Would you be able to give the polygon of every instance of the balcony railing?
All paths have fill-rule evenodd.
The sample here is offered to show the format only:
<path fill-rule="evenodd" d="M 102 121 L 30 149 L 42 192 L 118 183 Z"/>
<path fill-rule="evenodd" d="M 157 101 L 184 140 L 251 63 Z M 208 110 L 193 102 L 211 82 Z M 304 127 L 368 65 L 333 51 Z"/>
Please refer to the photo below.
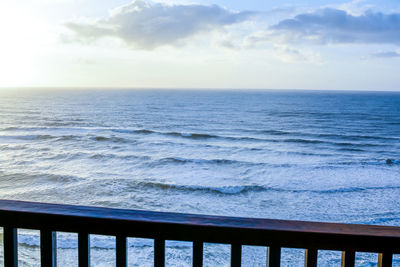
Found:
<path fill-rule="evenodd" d="M 280 266 L 281 247 L 305 249 L 305 267 L 312 267 L 317 266 L 318 250 L 335 250 L 342 251 L 342 267 L 350 267 L 355 265 L 355 252 L 368 252 L 379 253 L 378 262 L 379 267 L 392 266 L 392 255 L 400 253 L 400 227 L 312 222 L 246 218 L 199 215 L 118 209 L 94 207 L 24 202 L 20 201 L 0 200 L 0 224 L 4 232 L 4 261 L 5 267 L 14 267 L 18 265 L 17 252 L 17 228 L 32 229 L 40 230 L 41 266 L 56 266 L 56 231 L 78 233 L 78 261 L 80 267 L 90 266 L 90 234 L 95 234 L 116 236 L 116 266 L 127 266 L 127 237 L 137 237 L 154 239 L 154 267 L 165 266 L 165 240 L 193 241 L 193 253 L 192 262 L 194 267 L 203 266 L 203 246 L 204 242 L 231 244 L 231 266 L 241 266 L 241 257 L 242 245 L 254 245 L 268 247 L 267 266 L 272 267 Z"/>

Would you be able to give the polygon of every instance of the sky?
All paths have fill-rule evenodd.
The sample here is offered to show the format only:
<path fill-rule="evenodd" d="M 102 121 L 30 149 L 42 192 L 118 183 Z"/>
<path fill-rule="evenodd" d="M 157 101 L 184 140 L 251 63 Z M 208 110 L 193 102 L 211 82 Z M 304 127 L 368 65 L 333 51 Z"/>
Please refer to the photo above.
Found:
<path fill-rule="evenodd" d="M 311 1 L 297 0 L 270 1 L 266 0 L 199 0 L 195 1 L 179 0 L 111 0 L 0 0 L 0 88 L 14 87 L 131 88 L 213 88 L 240 89 L 292 89 L 367 90 L 400 91 L 400 2 L 396 0 Z"/>

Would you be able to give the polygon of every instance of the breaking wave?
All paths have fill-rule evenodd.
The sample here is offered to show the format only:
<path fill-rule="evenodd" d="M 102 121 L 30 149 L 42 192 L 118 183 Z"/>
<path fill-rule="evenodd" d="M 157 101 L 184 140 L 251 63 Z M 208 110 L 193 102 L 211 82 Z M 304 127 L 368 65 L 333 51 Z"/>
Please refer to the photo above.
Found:
<path fill-rule="evenodd" d="M 168 183 L 140 181 L 142 182 L 136 182 L 135 186 L 151 189 L 164 190 L 169 190 L 182 192 L 195 193 L 210 193 L 228 195 L 237 195 L 249 193 L 264 192 L 276 192 L 299 193 L 333 194 L 342 193 L 348 193 L 369 191 L 378 190 L 396 190 L 400 189 L 400 185 L 398 186 L 355 187 L 345 187 L 329 189 L 298 189 L 284 188 L 274 187 L 259 185 L 243 185 L 221 186 L 212 186 L 190 185 L 166 184 Z"/>

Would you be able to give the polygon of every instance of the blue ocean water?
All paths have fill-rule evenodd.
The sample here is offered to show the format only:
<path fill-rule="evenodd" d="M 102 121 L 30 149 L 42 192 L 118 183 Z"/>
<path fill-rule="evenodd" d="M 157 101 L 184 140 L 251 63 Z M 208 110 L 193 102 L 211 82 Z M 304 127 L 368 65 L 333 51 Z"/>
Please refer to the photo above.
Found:
<path fill-rule="evenodd" d="M 7 90 L 0 92 L 0 198 L 151 210 L 254 217 L 390 225 L 400 225 L 400 93 L 378 92 L 288 91 L 255 91 L 104 90 L 69 91 L 43 90 L 19 91 Z M 167 250 L 167 262 L 169 266 L 187 266 L 191 259 L 191 243 L 172 242 Z M 104 237 L 96 236 L 94 240 L 93 254 L 95 266 L 110 266 L 113 256 L 113 242 Z M 151 242 L 144 240 L 132 240 L 130 262 L 137 266 L 151 266 Z M 31 231 L 20 235 L 20 241 L 27 252 L 19 257 L 25 266 L 37 266 L 39 255 L 33 258 L 28 252 L 38 250 L 39 240 Z M 68 234 L 60 234 L 60 264 L 75 264 L 76 242 Z M 206 266 L 225 265 L 229 247 L 209 244 L 206 248 Z M 245 266 L 264 266 L 266 249 L 249 247 L 244 250 Z M 288 250 L 282 257 L 285 266 L 303 266 L 302 251 Z M 341 257 L 333 252 L 324 252 L 319 260 L 327 266 L 338 266 Z M 375 256 L 358 254 L 359 266 L 374 266 Z M 387 165 L 387 159 L 391 159 L 393 163 Z"/>

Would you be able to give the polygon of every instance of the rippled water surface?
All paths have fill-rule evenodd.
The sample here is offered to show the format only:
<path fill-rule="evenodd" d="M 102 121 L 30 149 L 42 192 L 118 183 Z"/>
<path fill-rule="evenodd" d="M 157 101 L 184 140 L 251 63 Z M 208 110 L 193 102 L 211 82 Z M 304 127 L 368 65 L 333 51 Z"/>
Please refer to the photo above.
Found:
<path fill-rule="evenodd" d="M 400 225 L 400 93 L 237 91 L 93 91 L 8 91 L 0 92 L 0 198 L 153 210 L 256 217 L 373 224 Z M 93 261 L 96 266 L 110 266 L 113 259 L 113 241 L 101 236 L 93 236 Z M 167 261 L 170 266 L 185 266 L 191 262 L 191 243 L 173 242 L 168 244 Z M 32 232 L 20 233 L 20 240 L 23 252 L 20 263 L 30 266 L 38 265 L 38 239 Z M 147 240 L 134 240 L 130 244 L 130 260 L 133 265 L 151 266 L 152 243 Z M 59 237 L 59 264 L 76 264 L 76 237 L 61 233 Z M 209 244 L 205 249 L 207 266 L 225 265 L 229 247 Z M 249 266 L 264 266 L 266 249 L 249 247 L 244 249 L 245 263 Z M 302 266 L 302 251 L 290 250 L 282 258 L 287 266 Z M 334 252 L 324 252 L 320 259 L 326 266 L 338 266 L 340 257 Z M 375 266 L 372 262 L 377 257 L 360 254 L 357 261 L 360 266 Z M 387 164 L 387 159 L 391 159 L 393 163 Z"/>

